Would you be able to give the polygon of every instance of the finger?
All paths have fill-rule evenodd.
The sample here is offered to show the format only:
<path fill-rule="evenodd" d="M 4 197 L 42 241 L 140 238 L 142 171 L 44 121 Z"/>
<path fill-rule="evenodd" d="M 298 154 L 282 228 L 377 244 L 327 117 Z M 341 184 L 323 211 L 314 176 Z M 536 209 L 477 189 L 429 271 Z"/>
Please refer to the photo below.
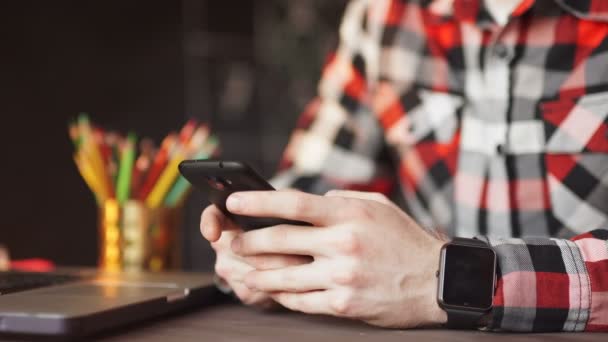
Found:
<path fill-rule="evenodd" d="M 328 303 L 329 296 L 327 291 L 313 291 L 309 292 L 300 293 L 288 292 L 279 292 L 271 294 L 271 297 L 280 304 L 291 310 L 298 311 L 310 314 L 322 314 L 329 315 L 334 314 Z"/>
<path fill-rule="evenodd" d="M 227 200 L 227 207 L 230 212 L 247 216 L 262 217 L 274 217 L 307 222 L 317 226 L 324 226 L 329 225 L 343 221 L 345 214 L 348 214 L 348 209 L 341 198 L 333 197 L 327 197 L 309 194 L 297 191 L 248 191 L 231 194 Z"/>
<path fill-rule="evenodd" d="M 213 242 L 217 241 L 220 237 L 223 230 L 239 230 L 239 227 L 237 226 L 229 219 L 214 205 L 211 205 L 204 209 L 201 215 L 200 228 L 202 234 L 208 241 Z"/>
<path fill-rule="evenodd" d="M 233 240 L 231 246 L 233 252 L 239 255 L 244 256 L 263 254 L 289 254 L 313 256 L 318 255 L 326 255 L 332 252 L 325 242 L 331 237 L 327 235 L 331 233 L 325 229 L 312 227 L 307 227 L 288 225 L 279 225 L 275 226 L 251 231 L 241 234 Z"/>
<path fill-rule="evenodd" d="M 278 254 L 268 254 L 264 255 L 249 256 L 243 258 L 246 262 L 253 267 L 258 270 L 268 270 L 281 268 L 285 267 L 298 265 L 307 264 L 313 261 L 313 257 L 308 256 L 288 255 Z"/>
<path fill-rule="evenodd" d="M 330 190 L 324 195 L 330 197 L 342 197 L 359 199 L 366 200 L 370 200 L 394 207 L 397 206 L 383 194 L 376 192 L 350 191 L 352 190 Z"/>
<path fill-rule="evenodd" d="M 306 292 L 316 290 L 324 290 L 330 288 L 331 284 L 330 280 L 331 278 L 327 267 L 324 268 L 317 263 L 310 263 L 312 264 L 293 266 L 272 270 L 252 271 L 247 274 L 244 279 L 244 283 L 250 288 L 265 292 Z"/>
<path fill-rule="evenodd" d="M 216 260 L 215 269 L 216 274 L 230 283 L 235 281 L 242 282 L 244 281 L 245 275 L 254 270 L 254 268 L 245 262 L 241 259 L 231 255 L 221 254 L 220 256 L 219 253 Z"/>
<path fill-rule="evenodd" d="M 266 294 L 262 292 L 250 289 L 244 283 L 236 282 L 229 282 L 229 284 L 236 295 L 244 304 L 248 305 L 263 306 L 267 306 L 272 299 Z"/>
<path fill-rule="evenodd" d="M 243 232 L 232 230 L 226 230 L 222 232 L 220 238 L 214 242 L 211 242 L 211 245 L 215 251 L 219 254 L 220 253 L 225 253 L 234 254 L 231 249 L 231 242 L 239 235 Z"/>

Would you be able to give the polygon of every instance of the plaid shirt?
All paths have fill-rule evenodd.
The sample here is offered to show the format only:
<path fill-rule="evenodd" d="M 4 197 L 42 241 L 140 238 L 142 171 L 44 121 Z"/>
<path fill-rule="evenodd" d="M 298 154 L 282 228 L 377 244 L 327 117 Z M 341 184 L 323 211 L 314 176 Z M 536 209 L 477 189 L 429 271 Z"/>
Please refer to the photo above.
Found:
<path fill-rule="evenodd" d="M 608 331 L 608 109 L 608 0 L 534 0 L 500 1 L 458 0 L 415 1 L 359 0 L 348 6 L 340 32 L 341 44 L 328 63 L 319 86 L 320 96 L 304 112 L 285 152 L 282 169 L 274 180 L 277 186 L 292 186 L 317 193 L 340 188 L 402 194 L 405 208 L 422 226 L 440 227 L 453 236 L 481 236 L 494 247 L 500 262 L 491 329 L 521 331 Z"/>

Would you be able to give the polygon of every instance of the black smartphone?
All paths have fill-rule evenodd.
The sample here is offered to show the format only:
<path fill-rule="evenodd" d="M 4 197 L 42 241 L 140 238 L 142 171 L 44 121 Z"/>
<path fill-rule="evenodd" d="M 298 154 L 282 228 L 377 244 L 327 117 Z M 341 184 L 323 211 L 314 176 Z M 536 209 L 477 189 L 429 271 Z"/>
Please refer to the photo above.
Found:
<path fill-rule="evenodd" d="M 281 224 L 302 225 L 311 226 L 308 223 L 277 218 L 266 218 L 252 217 L 232 214 L 226 208 L 226 200 L 231 193 L 243 191 L 271 191 L 275 189 L 247 164 L 236 161 L 204 160 L 184 160 L 179 165 L 179 172 L 192 184 L 194 188 L 203 193 L 211 203 L 215 204 L 226 216 L 230 218 L 245 230 L 250 230 L 273 226 Z"/>

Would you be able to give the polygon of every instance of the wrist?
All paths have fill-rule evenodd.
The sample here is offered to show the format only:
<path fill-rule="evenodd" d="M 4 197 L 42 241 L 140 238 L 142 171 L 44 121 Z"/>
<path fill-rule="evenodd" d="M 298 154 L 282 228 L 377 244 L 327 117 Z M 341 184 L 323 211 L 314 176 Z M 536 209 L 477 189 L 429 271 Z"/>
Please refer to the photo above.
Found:
<path fill-rule="evenodd" d="M 436 242 L 431 250 L 432 250 L 432 262 L 427 275 L 428 282 L 426 288 L 429 289 L 428 312 L 428 319 L 431 325 L 435 326 L 439 325 L 443 325 L 447 323 L 447 314 L 439 305 L 437 300 L 438 284 L 437 273 L 438 275 L 438 269 L 440 262 L 440 256 L 442 245 L 450 240 L 446 237 L 436 239 Z"/>
<path fill-rule="evenodd" d="M 438 304 L 436 300 L 436 296 L 435 295 L 434 301 L 430 309 L 429 318 L 431 325 L 436 326 L 442 326 L 446 324 L 447 322 L 447 314 Z"/>

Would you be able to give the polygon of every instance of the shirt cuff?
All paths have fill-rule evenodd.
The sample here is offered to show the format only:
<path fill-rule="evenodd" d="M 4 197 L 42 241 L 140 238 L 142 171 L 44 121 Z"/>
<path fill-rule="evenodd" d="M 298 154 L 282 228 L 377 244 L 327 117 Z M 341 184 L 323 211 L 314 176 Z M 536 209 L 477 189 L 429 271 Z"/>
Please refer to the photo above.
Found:
<path fill-rule="evenodd" d="M 547 238 L 500 238 L 478 237 L 478 239 L 488 242 L 497 253 L 497 284 L 493 301 L 492 318 L 487 329 L 501 331 L 536 332 L 561 331 L 584 331 L 589 317 L 590 311 L 591 290 L 589 277 L 584 260 L 576 243 L 570 240 Z"/>

